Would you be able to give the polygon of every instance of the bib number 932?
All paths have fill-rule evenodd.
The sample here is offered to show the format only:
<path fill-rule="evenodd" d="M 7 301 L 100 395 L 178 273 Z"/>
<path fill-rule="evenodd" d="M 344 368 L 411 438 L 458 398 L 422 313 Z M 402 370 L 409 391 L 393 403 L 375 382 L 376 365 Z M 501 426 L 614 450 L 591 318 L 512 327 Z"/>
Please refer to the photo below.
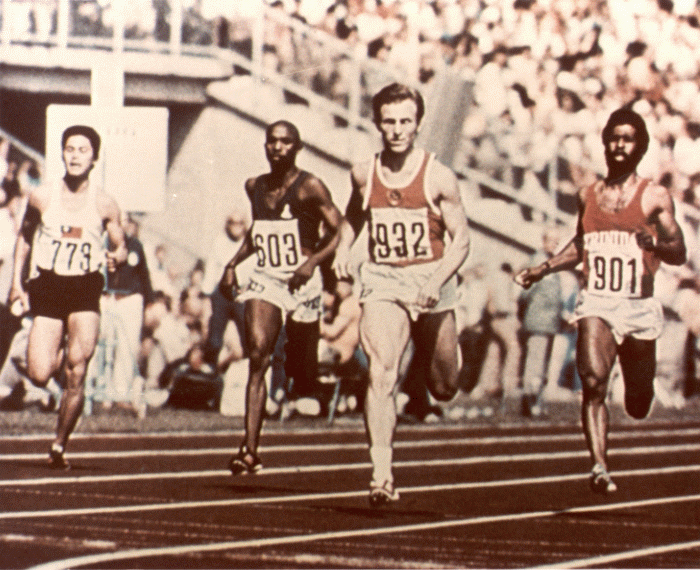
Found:
<path fill-rule="evenodd" d="M 392 263 L 418 260 L 431 259 L 433 254 L 429 238 L 429 230 L 427 209 L 380 208 L 372 210 L 371 244 L 374 261 L 380 263 Z"/>

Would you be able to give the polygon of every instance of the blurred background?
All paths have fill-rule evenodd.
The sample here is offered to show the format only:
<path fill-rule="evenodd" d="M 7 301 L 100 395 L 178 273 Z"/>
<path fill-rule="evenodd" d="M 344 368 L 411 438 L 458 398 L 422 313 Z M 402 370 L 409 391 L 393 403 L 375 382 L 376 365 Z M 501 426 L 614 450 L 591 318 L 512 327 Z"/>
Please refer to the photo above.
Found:
<path fill-rule="evenodd" d="M 525 295 L 511 284 L 513 272 L 564 244 L 573 233 L 577 190 L 605 172 L 600 132 L 612 110 L 629 103 L 645 118 L 652 141 L 638 172 L 670 189 L 691 257 L 683 268 L 662 267 L 655 288 L 664 305 L 667 325 L 658 343 L 657 400 L 666 407 L 681 408 L 698 397 L 699 379 L 700 294 L 698 232 L 700 225 L 700 13 L 696 0 L 129 0 L 0 0 L 0 303 L 7 298 L 14 240 L 27 193 L 46 178 L 47 161 L 60 156 L 60 149 L 48 144 L 50 106 L 91 105 L 99 114 L 119 116 L 121 107 L 153 108 L 153 125 L 146 115 L 117 133 L 128 151 L 119 153 L 118 177 L 103 180 L 107 192 L 124 201 L 123 185 L 154 166 L 139 148 L 147 145 L 149 128 L 164 157 L 162 186 L 137 188 L 147 198 L 139 210 L 126 200 L 130 233 L 141 245 L 150 283 L 120 294 L 141 295 L 141 305 L 125 313 L 108 310 L 92 378 L 91 402 L 128 403 L 140 414 L 166 400 L 178 370 L 223 378 L 219 394 L 205 403 L 231 414 L 241 413 L 240 390 L 245 377 L 240 332 L 228 325 L 222 351 L 212 363 L 206 356 L 212 315 L 219 310 L 211 297 L 227 242 L 238 243 L 233 226 L 250 224 L 243 182 L 268 170 L 263 149 L 265 125 L 282 117 L 298 125 L 305 145 L 297 164 L 323 178 L 342 211 L 349 196 L 349 166 L 381 147 L 370 114 L 370 96 L 392 80 L 417 86 L 428 104 L 419 142 L 455 171 L 472 231 L 472 253 L 460 272 L 462 297 L 458 318 L 463 361 L 461 392 L 481 410 L 497 409 L 507 398 L 518 398 L 534 383 L 542 405 L 533 414 L 546 410 L 546 402 L 575 399 L 580 388 L 572 362 L 575 331 L 566 321 L 581 280 L 576 271 L 558 276 L 541 291 Z M 359 410 L 365 364 L 356 339 L 357 313 L 352 294 L 328 289 L 325 342 L 318 354 L 326 360 L 316 405 L 296 407 L 317 414 Z M 528 339 L 533 333 L 550 336 L 545 378 L 523 379 Z M 23 326 L 6 310 L 1 356 L 21 375 L 21 346 L 13 353 L 11 343 Z M 271 376 L 271 415 L 283 413 L 288 383 L 279 364 Z M 546 326 L 527 317 L 544 297 L 557 316 Z M 405 413 L 419 421 L 446 413 L 428 400 L 422 408 Z M 8 381 L 14 405 L 26 405 L 31 386 Z M 112 387 L 115 361 L 127 359 L 126 387 Z M 449 410 L 459 420 L 468 407 Z M 343 376 L 354 378 L 341 389 Z M 342 323 L 345 336 L 335 336 Z M 126 356 L 116 356 L 127 343 Z"/>

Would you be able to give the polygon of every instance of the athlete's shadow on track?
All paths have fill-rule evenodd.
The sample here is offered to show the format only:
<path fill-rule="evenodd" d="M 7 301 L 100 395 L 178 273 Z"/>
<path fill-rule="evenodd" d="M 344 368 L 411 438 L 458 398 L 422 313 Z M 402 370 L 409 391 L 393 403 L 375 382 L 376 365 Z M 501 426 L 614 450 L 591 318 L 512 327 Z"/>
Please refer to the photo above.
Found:
<path fill-rule="evenodd" d="M 411 502 L 402 499 L 401 509 L 398 505 L 389 505 L 378 508 L 369 505 L 366 497 L 360 497 L 358 506 L 337 506 L 325 504 L 319 504 L 307 507 L 314 510 L 332 511 L 340 515 L 361 516 L 377 519 L 395 519 L 397 516 L 417 518 L 423 521 L 426 516 L 440 520 L 444 519 L 444 514 L 436 511 L 411 509 L 410 510 Z"/>
<path fill-rule="evenodd" d="M 214 484 L 207 486 L 211 489 L 216 490 L 222 490 L 229 492 L 232 490 L 237 493 L 248 495 L 266 495 L 271 493 L 278 494 L 292 495 L 297 494 L 304 494 L 309 492 L 306 490 L 301 490 L 297 488 L 284 487 L 258 484 L 247 484 L 244 482 L 239 483 L 237 482 L 234 484 Z"/>
<path fill-rule="evenodd" d="M 82 465 L 71 462 L 70 469 L 59 469 L 53 468 L 48 464 L 48 459 L 44 460 L 31 461 L 9 460 L 0 460 L 0 478 L 3 478 L 2 473 L 6 471 L 15 475 L 23 470 L 38 470 L 47 472 L 52 474 L 59 475 L 64 474 L 68 476 L 77 472 L 82 473 L 93 471 L 100 471 L 102 468 L 92 465 Z"/>

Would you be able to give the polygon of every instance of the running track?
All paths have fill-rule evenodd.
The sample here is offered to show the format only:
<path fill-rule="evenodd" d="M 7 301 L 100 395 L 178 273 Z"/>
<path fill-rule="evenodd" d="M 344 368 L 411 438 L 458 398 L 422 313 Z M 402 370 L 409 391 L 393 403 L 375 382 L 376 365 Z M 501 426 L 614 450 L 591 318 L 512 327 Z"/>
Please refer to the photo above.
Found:
<path fill-rule="evenodd" d="M 370 470 L 362 426 L 285 430 L 265 429 L 261 454 L 266 467 L 261 473 L 234 478 L 226 471 L 232 445 L 240 439 L 240 433 L 76 434 L 69 449 L 73 470 L 56 474 L 45 466 L 49 436 L 6 436 L 0 439 L 0 567 L 5 568 L 454 568 L 699 568 L 700 560 L 700 423 L 654 423 L 615 427 L 611 434 L 611 467 L 620 491 L 606 498 L 589 492 L 587 478 L 589 460 L 577 426 L 513 425 L 509 427 L 441 426 L 400 426 L 397 436 L 394 468 L 402 500 L 384 509 L 371 509 L 366 496 Z"/>

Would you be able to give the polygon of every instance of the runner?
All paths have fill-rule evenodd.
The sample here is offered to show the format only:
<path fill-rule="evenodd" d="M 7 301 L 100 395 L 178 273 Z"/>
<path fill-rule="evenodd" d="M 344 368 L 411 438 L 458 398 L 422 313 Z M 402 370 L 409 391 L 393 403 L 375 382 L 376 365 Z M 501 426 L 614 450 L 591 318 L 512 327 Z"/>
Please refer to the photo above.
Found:
<path fill-rule="evenodd" d="M 286 318 L 287 346 L 287 369 L 298 383 L 316 379 L 317 352 L 322 286 L 319 264 L 333 253 L 338 243 L 338 229 L 342 218 L 326 186 L 320 179 L 296 166 L 296 157 L 302 145 L 298 129 L 288 121 L 277 121 L 266 129 L 265 151 L 271 172 L 246 180 L 245 188 L 252 205 L 253 224 L 240 248 L 225 268 L 220 284 L 221 292 L 231 300 L 234 289 L 239 289 L 235 268 L 253 253 L 257 254 L 257 262 L 248 283 L 242 283 L 237 301 L 245 303 L 246 352 L 249 358 L 249 375 L 246 393 L 245 420 L 245 437 L 238 453 L 231 460 L 230 468 L 234 475 L 257 472 L 263 466 L 257 453 L 267 394 L 264 375 L 269 367 L 277 339 Z M 325 228 L 325 237 L 321 239 L 321 225 Z"/>
<path fill-rule="evenodd" d="M 360 265 L 361 341 L 369 360 L 369 383 L 365 404 L 366 423 L 373 469 L 369 498 L 371 506 L 379 506 L 399 499 L 392 471 L 392 445 L 397 416 L 394 394 L 397 387 L 401 358 L 411 337 L 415 346 L 412 369 L 425 380 L 432 395 L 440 401 L 450 400 L 457 391 L 458 367 L 458 347 L 454 310 L 456 299 L 456 273 L 469 253 L 469 238 L 467 220 L 460 198 L 455 174 L 436 160 L 434 155 L 414 145 L 424 112 L 424 100 L 418 91 L 396 83 L 384 88 L 372 98 L 374 121 L 382 136 L 383 150 L 367 162 L 356 165 L 351 172 L 352 190 L 334 266 L 339 279 L 351 276 L 350 247 L 365 224 L 369 224 L 369 259 Z"/>
<path fill-rule="evenodd" d="M 610 493 L 618 489 L 608 473 L 607 444 L 609 417 L 606 399 L 610 374 L 617 356 L 620 363 L 625 389 L 625 409 L 632 418 L 643 419 L 648 415 L 654 395 L 653 383 L 656 364 L 656 340 L 662 331 L 663 317 L 661 303 L 653 297 L 654 275 L 661 261 L 678 266 L 686 262 L 686 250 L 682 233 L 674 215 L 674 204 L 667 189 L 637 175 L 636 168 L 648 148 L 649 135 L 642 117 L 625 106 L 612 113 L 602 133 L 608 173 L 605 179 L 581 190 L 577 233 L 561 252 L 539 265 L 522 271 L 514 279 L 526 289 L 550 273 L 574 267 L 583 261 L 585 285 L 580 294 L 573 318 L 578 321 L 577 366 L 583 385 L 582 423 L 593 464 L 590 480 L 592 490 L 602 493 Z"/>
<path fill-rule="evenodd" d="M 100 299 L 105 281 L 103 272 L 106 264 L 110 270 L 126 260 L 125 236 L 120 223 L 120 210 L 115 200 L 90 182 L 89 176 L 99 156 L 100 138 L 94 128 L 75 124 L 64 131 L 62 137 L 62 152 L 66 173 L 62 180 L 40 186 L 29 195 L 27 208 L 15 247 L 13 282 L 9 297 L 10 305 L 19 299 L 24 309 L 31 312 L 34 318 L 29 336 L 27 358 L 29 379 L 42 388 L 62 365 L 64 389 L 60 403 L 56 437 L 50 448 L 50 466 L 67 470 L 70 466 L 64 456 L 65 446 L 83 410 L 86 368 L 97 343 L 100 318 Z M 23 272 L 31 245 L 30 279 L 24 288 Z M 105 231 L 110 245 L 105 247 Z"/>

